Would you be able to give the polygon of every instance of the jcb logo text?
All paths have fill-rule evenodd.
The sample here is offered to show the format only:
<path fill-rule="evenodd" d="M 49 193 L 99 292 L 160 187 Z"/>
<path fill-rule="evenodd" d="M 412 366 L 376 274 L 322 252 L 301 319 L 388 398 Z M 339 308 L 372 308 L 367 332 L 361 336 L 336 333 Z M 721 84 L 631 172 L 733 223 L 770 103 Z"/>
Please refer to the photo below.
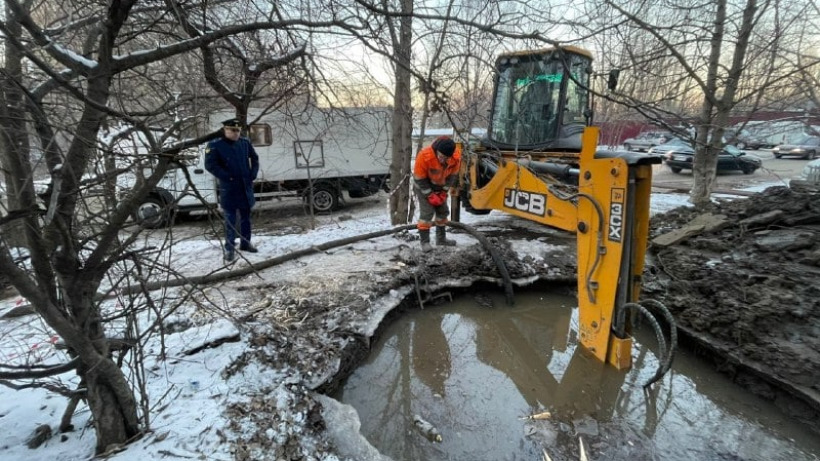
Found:
<path fill-rule="evenodd" d="M 504 206 L 508 208 L 514 209 L 539 216 L 544 216 L 546 211 L 546 195 L 512 189 L 505 189 Z"/>

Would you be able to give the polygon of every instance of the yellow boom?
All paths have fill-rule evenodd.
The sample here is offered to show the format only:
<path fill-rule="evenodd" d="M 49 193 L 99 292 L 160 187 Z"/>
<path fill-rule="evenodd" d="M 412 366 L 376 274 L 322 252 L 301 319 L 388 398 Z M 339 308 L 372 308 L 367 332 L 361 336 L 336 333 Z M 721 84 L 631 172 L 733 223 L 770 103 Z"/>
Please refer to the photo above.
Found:
<path fill-rule="evenodd" d="M 616 321 L 617 310 L 626 303 L 637 302 L 647 242 L 652 164 L 660 163 L 660 158 L 624 152 L 597 152 L 598 127 L 585 127 L 580 154 L 530 152 L 523 156 L 510 152 L 494 152 L 492 156 L 486 151 L 468 152 L 463 163 L 464 183 L 469 184 L 469 205 L 478 210 L 495 209 L 561 229 L 577 232 L 579 327 L 581 344 L 599 359 L 623 370 L 631 366 L 631 335 L 626 321 Z M 577 181 L 577 187 L 561 181 L 560 175 Z M 575 157 L 574 162 L 566 163 L 566 157 Z M 564 163 L 550 161 L 557 158 Z"/>

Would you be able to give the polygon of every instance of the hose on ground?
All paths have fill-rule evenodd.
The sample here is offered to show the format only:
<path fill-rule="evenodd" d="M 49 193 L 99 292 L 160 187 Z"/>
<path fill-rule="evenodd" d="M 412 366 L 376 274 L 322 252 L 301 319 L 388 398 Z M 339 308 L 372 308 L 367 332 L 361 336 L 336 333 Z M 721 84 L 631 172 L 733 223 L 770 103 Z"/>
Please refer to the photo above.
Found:
<path fill-rule="evenodd" d="M 137 293 L 143 290 L 151 291 L 157 289 L 188 285 L 208 284 L 248 275 L 275 266 L 279 264 L 333 248 L 346 245 L 360 241 L 392 234 L 403 231 L 411 230 L 416 228 L 416 224 L 409 224 L 366 234 L 348 237 L 315 245 L 240 268 L 202 276 L 184 277 L 178 279 L 130 285 L 120 290 L 120 293 Z"/>
<path fill-rule="evenodd" d="M 164 288 L 187 285 L 208 284 L 248 275 L 301 257 L 364 240 L 370 239 L 405 231 L 416 229 L 416 224 L 409 224 L 366 234 L 348 237 L 315 245 L 237 269 L 202 276 L 184 277 L 179 279 L 130 285 L 122 289 L 119 293 L 136 293 L 144 290 L 149 291 Z M 504 283 L 507 302 L 511 306 L 514 302 L 514 298 L 511 278 L 504 262 L 498 251 L 485 236 L 472 227 L 459 223 L 450 221 L 449 226 L 463 230 L 477 239 L 490 253 L 494 261 L 498 267 Z"/>
<path fill-rule="evenodd" d="M 514 305 L 514 297 L 511 278 L 503 259 L 499 253 L 497 248 L 482 234 L 473 227 L 457 222 L 451 221 L 448 223 L 451 227 L 463 230 L 478 240 L 490 254 L 497 266 L 500 274 L 503 280 L 507 305 Z"/>

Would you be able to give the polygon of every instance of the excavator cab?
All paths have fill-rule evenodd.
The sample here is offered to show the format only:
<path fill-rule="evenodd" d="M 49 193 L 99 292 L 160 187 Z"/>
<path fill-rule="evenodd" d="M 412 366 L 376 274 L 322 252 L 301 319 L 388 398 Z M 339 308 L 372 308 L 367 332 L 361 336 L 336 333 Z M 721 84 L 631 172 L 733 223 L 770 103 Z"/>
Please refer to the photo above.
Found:
<path fill-rule="evenodd" d="M 494 97 L 488 136 L 484 141 L 486 148 L 511 151 L 518 150 L 532 151 L 549 150 L 580 152 L 580 137 L 584 127 L 591 122 L 592 113 L 590 109 L 589 90 L 592 71 L 592 57 L 588 52 L 574 47 L 562 47 L 529 52 L 518 52 L 501 55 L 496 62 L 496 76 Z"/>
<path fill-rule="evenodd" d="M 600 360 L 623 370 L 631 366 L 631 309 L 645 313 L 638 301 L 648 235 L 650 190 L 653 165 L 661 163 L 661 157 L 635 153 L 597 150 L 598 128 L 592 125 L 591 95 L 592 55 L 577 47 L 566 46 L 500 55 L 496 63 L 497 74 L 488 135 L 477 149 L 462 151 L 461 199 L 467 211 L 481 214 L 497 210 L 577 234 L 578 269 L 579 335 L 582 346 Z M 610 72 L 610 87 L 619 75 Z"/>

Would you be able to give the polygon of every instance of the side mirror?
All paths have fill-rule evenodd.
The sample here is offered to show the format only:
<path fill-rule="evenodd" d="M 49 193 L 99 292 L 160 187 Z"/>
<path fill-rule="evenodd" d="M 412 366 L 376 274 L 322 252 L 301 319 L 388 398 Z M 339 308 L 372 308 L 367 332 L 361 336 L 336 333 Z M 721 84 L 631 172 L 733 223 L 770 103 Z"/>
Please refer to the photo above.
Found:
<path fill-rule="evenodd" d="M 620 73 L 620 69 L 612 69 L 609 73 L 608 78 L 607 87 L 610 91 L 614 91 L 617 86 Z"/>

